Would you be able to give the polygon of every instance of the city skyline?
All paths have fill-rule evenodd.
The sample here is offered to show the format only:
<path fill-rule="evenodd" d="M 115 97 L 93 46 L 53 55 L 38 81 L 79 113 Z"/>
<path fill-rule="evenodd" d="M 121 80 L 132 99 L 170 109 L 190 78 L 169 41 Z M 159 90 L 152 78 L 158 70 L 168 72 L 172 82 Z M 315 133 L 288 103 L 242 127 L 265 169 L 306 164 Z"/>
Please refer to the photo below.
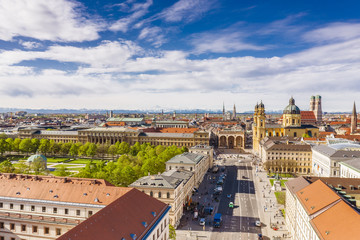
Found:
<path fill-rule="evenodd" d="M 293 96 L 301 110 L 309 110 L 309 100 L 312 95 L 322 95 L 324 112 L 351 111 L 354 100 L 358 102 L 360 51 L 360 24 L 357 10 L 360 4 L 355 1 L 338 2 L 320 1 L 316 2 L 302 1 L 297 3 L 284 1 L 270 2 L 251 2 L 204 0 L 154 1 L 150 0 L 138 1 L 107 1 L 105 5 L 90 1 L 51 1 L 40 0 L 27 3 L 20 1 L 1 1 L 0 8 L 0 92 L 1 108 L 83 109 L 221 109 L 223 101 L 229 111 L 235 103 L 238 112 L 252 111 L 257 101 L 263 100 L 266 109 L 281 110 L 286 106 L 289 98 Z"/>

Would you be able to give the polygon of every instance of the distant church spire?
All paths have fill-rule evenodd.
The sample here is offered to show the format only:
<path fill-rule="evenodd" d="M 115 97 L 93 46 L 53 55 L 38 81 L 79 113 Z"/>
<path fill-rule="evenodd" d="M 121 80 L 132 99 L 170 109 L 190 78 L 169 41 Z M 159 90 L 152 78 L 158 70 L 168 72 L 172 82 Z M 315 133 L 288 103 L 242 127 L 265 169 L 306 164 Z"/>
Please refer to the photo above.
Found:
<path fill-rule="evenodd" d="M 235 121 L 236 117 L 236 107 L 234 103 L 233 110 L 233 118 Z"/>
<path fill-rule="evenodd" d="M 355 100 L 354 102 L 353 109 L 351 119 L 351 133 L 354 133 L 356 131 L 357 127 L 357 116 L 356 109 Z"/>

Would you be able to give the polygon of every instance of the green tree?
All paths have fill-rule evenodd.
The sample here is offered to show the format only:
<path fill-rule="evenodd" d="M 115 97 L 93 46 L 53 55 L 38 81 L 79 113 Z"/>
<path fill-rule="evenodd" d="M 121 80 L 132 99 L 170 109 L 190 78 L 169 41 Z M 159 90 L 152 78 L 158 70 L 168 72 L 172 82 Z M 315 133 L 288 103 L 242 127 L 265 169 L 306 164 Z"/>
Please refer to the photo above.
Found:
<path fill-rule="evenodd" d="M 60 154 L 64 156 L 70 155 L 69 154 L 70 148 L 71 148 L 73 144 L 72 142 L 67 142 L 69 143 L 64 143 L 61 145 Z"/>
<path fill-rule="evenodd" d="M 8 143 L 5 139 L 1 138 L 0 139 L 0 152 L 1 156 L 9 149 L 8 144 Z"/>
<path fill-rule="evenodd" d="M 69 176 L 71 174 L 69 170 L 65 167 L 65 166 L 61 165 L 54 171 L 54 175 L 59 176 Z"/>
<path fill-rule="evenodd" d="M 97 147 L 96 144 L 92 143 L 91 142 L 86 152 L 86 155 L 89 157 L 94 157 L 97 151 Z"/>
<path fill-rule="evenodd" d="M 87 151 L 90 145 L 90 142 L 88 142 L 86 143 L 80 147 L 78 151 L 78 154 L 81 158 L 81 156 L 85 156 L 87 155 Z"/>
<path fill-rule="evenodd" d="M 21 151 L 20 150 L 20 144 L 22 140 L 18 138 L 17 138 L 13 141 L 12 150 L 12 151 L 17 152 Z"/>
<path fill-rule="evenodd" d="M 5 151 L 11 152 L 13 148 L 14 141 L 15 140 L 11 138 L 7 138 L 6 141 L 8 143 L 7 147 L 8 145 L 8 149 Z"/>
<path fill-rule="evenodd" d="M 129 152 L 132 156 L 136 156 L 141 149 L 141 147 L 139 143 L 140 142 L 136 142 L 130 149 L 130 152 Z"/>
<path fill-rule="evenodd" d="M 130 147 L 128 143 L 127 142 L 123 142 L 119 144 L 118 150 L 118 154 L 120 154 L 120 155 L 129 153 L 130 149 Z"/>
<path fill-rule="evenodd" d="M 13 165 L 9 160 L 6 160 L 0 163 L 0 172 L 9 173 L 13 173 L 15 171 L 15 167 Z"/>
<path fill-rule="evenodd" d="M 61 147 L 61 145 L 60 144 L 55 142 L 54 140 L 50 140 L 50 145 L 49 149 L 50 147 L 49 151 L 54 155 L 55 155 L 59 154 Z"/>
<path fill-rule="evenodd" d="M 72 144 L 69 150 L 69 154 L 74 157 L 75 156 L 77 156 L 80 148 L 82 145 L 81 143 L 75 143 L 77 144 Z"/>
<path fill-rule="evenodd" d="M 98 143 L 96 152 L 101 158 L 102 159 L 103 159 L 105 155 L 106 154 L 107 154 L 109 147 L 107 144 L 99 144 Z"/>
<path fill-rule="evenodd" d="M 36 138 L 32 138 L 34 139 L 31 139 L 31 151 L 32 153 L 36 153 L 38 149 L 40 144 L 40 140 Z"/>
<path fill-rule="evenodd" d="M 108 150 L 108 155 L 109 153 L 112 157 L 114 159 L 117 154 L 118 150 L 117 146 L 115 145 L 111 145 Z"/>
<path fill-rule="evenodd" d="M 25 152 L 27 156 L 28 154 L 28 153 L 32 151 L 33 148 L 31 147 L 33 147 L 30 139 L 25 139 L 21 140 L 21 141 L 19 145 L 19 149 L 21 152 Z"/>
<path fill-rule="evenodd" d="M 50 149 L 50 141 L 47 139 L 41 139 L 40 142 L 40 144 L 38 149 L 42 154 L 47 155 L 45 154 L 49 153 Z"/>
<path fill-rule="evenodd" d="M 173 227 L 170 223 L 169 225 L 169 239 L 174 240 L 176 240 L 176 232 L 174 226 Z"/>
<path fill-rule="evenodd" d="M 121 170 L 121 174 L 122 178 L 121 185 L 126 187 L 136 180 L 137 178 L 137 177 L 134 170 L 131 166 L 127 165 Z"/>

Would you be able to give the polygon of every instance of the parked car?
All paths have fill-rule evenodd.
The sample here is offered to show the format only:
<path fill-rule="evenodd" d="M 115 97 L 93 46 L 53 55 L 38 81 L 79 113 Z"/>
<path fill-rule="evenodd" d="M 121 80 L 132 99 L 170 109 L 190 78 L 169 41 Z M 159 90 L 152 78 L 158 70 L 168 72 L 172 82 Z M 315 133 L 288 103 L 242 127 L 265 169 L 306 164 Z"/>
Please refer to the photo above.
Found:
<path fill-rule="evenodd" d="M 205 219 L 206 218 L 202 218 L 199 220 L 199 224 L 202 226 L 204 226 L 206 222 Z"/>
<path fill-rule="evenodd" d="M 261 223 L 258 219 L 255 223 L 255 226 L 261 227 Z"/>
<path fill-rule="evenodd" d="M 230 202 L 229 204 L 229 208 L 234 208 L 234 206 L 233 202 Z"/>

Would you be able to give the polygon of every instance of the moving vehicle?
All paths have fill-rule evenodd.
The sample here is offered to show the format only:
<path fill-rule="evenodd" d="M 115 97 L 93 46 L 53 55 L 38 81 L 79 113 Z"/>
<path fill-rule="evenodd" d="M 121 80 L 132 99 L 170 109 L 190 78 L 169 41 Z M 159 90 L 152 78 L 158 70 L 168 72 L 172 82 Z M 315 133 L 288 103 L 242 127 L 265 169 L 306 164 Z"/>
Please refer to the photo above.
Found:
<path fill-rule="evenodd" d="M 213 224 L 214 227 L 219 228 L 221 226 L 222 222 L 222 217 L 221 213 L 216 213 L 214 217 Z"/>
<path fill-rule="evenodd" d="M 193 218 L 196 219 L 198 218 L 198 211 L 194 211 L 194 215 Z"/>
<path fill-rule="evenodd" d="M 232 202 L 229 203 L 229 208 L 234 208 L 234 203 Z"/>
<path fill-rule="evenodd" d="M 199 225 L 202 226 L 206 225 L 205 224 L 205 218 L 201 218 L 199 221 Z"/>
<path fill-rule="evenodd" d="M 255 223 L 255 226 L 261 227 L 261 223 L 258 219 Z"/>
<path fill-rule="evenodd" d="M 227 198 L 231 198 L 231 196 L 233 195 L 229 194 L 228 193 Z"/>
<path fill-rule="evenodd" d="M 205 207 L 204 210 L 204 214 L 212 215 L 211 214 L 213 213 L 214 209 L 213 207 L 209 206 L 207 207 Z"/>

